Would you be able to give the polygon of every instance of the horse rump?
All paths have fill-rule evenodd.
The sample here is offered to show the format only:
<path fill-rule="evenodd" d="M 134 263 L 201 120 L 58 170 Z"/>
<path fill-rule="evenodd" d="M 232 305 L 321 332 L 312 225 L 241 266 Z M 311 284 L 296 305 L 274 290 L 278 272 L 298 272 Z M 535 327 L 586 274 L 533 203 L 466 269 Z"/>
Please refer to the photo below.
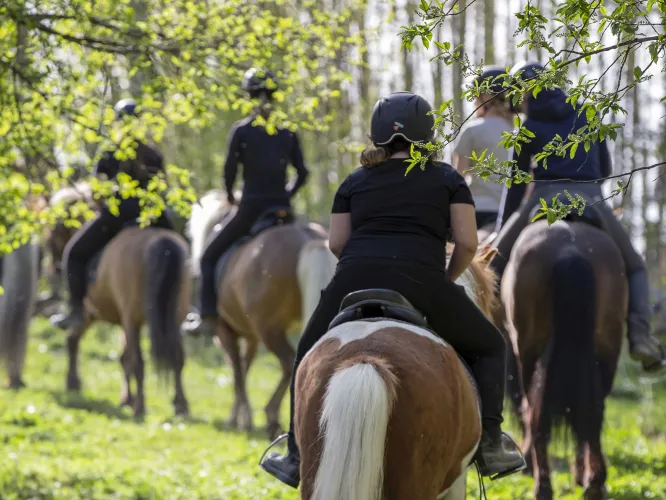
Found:
<path fill-rule="evenodd" d="M 149 328 L 151 343 L 151 355 L 159 374 L 164 375 L 171 369 L 177 370 L 184 365 L 184 354 L 180 332 L 179 312 L 180 308 L 180 295 L 185 277 L 186 256 L 183 247 L 175 240 L 168 235 L 157 239 L 149 246 L 146 252 L 146 307 L 145 314 Z"/>

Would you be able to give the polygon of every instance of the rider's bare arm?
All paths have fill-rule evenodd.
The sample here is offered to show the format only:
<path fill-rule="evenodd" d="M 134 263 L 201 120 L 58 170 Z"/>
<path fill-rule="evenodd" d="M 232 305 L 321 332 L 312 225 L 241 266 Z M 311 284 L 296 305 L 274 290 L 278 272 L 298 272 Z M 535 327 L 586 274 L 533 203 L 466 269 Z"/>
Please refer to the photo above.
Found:
<path fill-rule="evenodd" d="M 332 253 L 338 258 L 339 258 L 342 251 L 351 234 L 351 218 L 350 213 L 332 213 L 331 216 L 329 242 L 329 247 Z"/>
<path fill-rule="evenodd" d="M 455 245 L 447 270 L 447 274 L 450 279 L 455 281 L 467 268 L 472 261 L 478 247 L 478 239 L 475 215 L 475 209 L 474 205 L 463 203 L 455 203 L 450 205 L 451 223 L 452 235 Z"/>

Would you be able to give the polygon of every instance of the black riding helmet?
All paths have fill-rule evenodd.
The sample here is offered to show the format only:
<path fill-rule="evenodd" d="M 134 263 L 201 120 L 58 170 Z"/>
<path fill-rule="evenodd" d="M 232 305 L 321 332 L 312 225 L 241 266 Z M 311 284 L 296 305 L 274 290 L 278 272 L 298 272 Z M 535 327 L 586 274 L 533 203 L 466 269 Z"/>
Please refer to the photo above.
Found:
<path fill-rule="evenodd" d="M 494 66 L 486 69 L 481 75 L 477 76 L 474 80 L 478 86 L 481 86 L 484 82 L 489 81 L 488 87 L 491 94 L 500 94 L 504 89 L 502 75 L 506 74 L 506 70 L 498 66 Z"/>
<path fill-rule="evenodd" d="M 433 109 L 428 101 L 419 95 L 404 91 L 391 94 L 377 101 L 372 112 L 371 125 L 371 140 L 377 146 L 387 145 L 397 138 L 401 138 L 410 143 L 431 141 L 434 136 L 434 116 L 428 113 Z"/>
<path fill-rule="evenodd" d="M 537 76 L 537 72 L 544 71 L 545 69 L 543 65 L 538 62 L 534 61 L 529 62 L 527 61 L 522 61 L 512 66 L 510 73 L 514 77 L 519 75 L 525 80 L 529 80 L 534 78 Z"/>
<path fill-rule="evenodd" d="M 137 110 L 136 112 L 137 105 L 136 101 L 130 98 L 128 99 L 123 99 L 117 102 L 114 108 L 116 119 L 120 119 L 125 116 L 137 116 Z"/>
<path fill-rule="evenodd" d="M 261 91 L 271 96 L 277 89 L 277 79 L 274 73 L 269 70 L 263 70 L 255 68 L 250 68 L 244 75 L 241 87 L 245 91 L 249 93 L 251 97 L 256 97 Z M 269 80 L 271 81 L 269 86 Z"/>

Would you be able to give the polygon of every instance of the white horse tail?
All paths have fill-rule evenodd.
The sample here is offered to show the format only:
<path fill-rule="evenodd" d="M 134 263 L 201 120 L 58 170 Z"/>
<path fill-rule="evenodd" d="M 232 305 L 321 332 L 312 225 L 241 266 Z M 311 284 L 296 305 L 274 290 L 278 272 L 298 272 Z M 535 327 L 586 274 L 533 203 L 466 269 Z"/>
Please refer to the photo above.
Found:
<path fill-rule="evenodd" d="M 318 239 L 314 239 L 307 242 L 302 248 L 299 257 L 297 272 L 298 281 L 302 299 L 302 323 L 304 328 L 314 311 L 320 299 L 320 293 L 328 284 L 332 278 L 337 264 L 337 260 L 328 247 L 328 240 Z"/>
<path fill-rule="evenodd" d="M 0 299 L 0 359 L 6 366 L 11 386 L 17 388 L 22 384 L 21 378 L 27 347 L 27 332 L 34 306 L 37 288 L 39 256 L 39 246 L 35 240 L 19 247 L 4 257 L 2 285 L 4 292 Z"/>
<path fill-rule="evenodd" d="M 315 481 L 313 500 L 381 500 L 383 491 L 385 448 L 389 420 L 396 397 L 398 381 L 386 360 L 371 356 L 360 356 L 342 364 L 329 380 L 319 420 L 320 432 L 323 437 L 323 450 Z"/>

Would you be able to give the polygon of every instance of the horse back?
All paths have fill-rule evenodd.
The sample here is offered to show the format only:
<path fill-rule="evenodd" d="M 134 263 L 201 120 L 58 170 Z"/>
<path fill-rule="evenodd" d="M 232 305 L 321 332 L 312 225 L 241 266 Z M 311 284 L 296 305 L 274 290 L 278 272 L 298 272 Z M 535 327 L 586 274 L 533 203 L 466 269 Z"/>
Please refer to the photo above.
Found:
<path fill-rule="evenodd" d="M 333 329 L 307 355 L 300 366 L 296 377 L 296 434 L 303 457 L 302 484 L 303 498 L 310 498 L 322 451 L 322 437 L 319 426 L 319 417 L 329 380 L 338 370 L 362 363 L 380 363 L 388 368 L 396 381 L 393 407 L 390 415 L 385 452 L 384 494 L 386 498 L 404 499 L 413 498 L 433 498 L 449 488 L 460 475 L 464 474 L 480 439 L 481 430 L 476 391 L 456 353 L 450 346 L 423 329 L 384 321 L 380 322 L 350 322 Z M 359 334 L 354 336 L 354 328 Z"/>
<path fill-rule="evenodd" d="M 187 258 L 189 254 L 187 243 L 183 237 L 173 231 L 159 228 L 146 228 L 131 227 L 122 230 L 103 250 L 96 275 L 95 282 L 90 286 L 86 300 L 87 309 L 91 310 L 97 319 L 118 324 L 129 321 L 135 324 L 141 324 L 145 321 L 144 308 L 146 286 L 150 286 L 146 279 L 146 270 L 149 250 L 166 239 L 176 243 L 182 250 L 182 255 Z M 189 299 L 190 277 L 186 270 L 181 286 L 181 310 L 186 312 Z"/>

